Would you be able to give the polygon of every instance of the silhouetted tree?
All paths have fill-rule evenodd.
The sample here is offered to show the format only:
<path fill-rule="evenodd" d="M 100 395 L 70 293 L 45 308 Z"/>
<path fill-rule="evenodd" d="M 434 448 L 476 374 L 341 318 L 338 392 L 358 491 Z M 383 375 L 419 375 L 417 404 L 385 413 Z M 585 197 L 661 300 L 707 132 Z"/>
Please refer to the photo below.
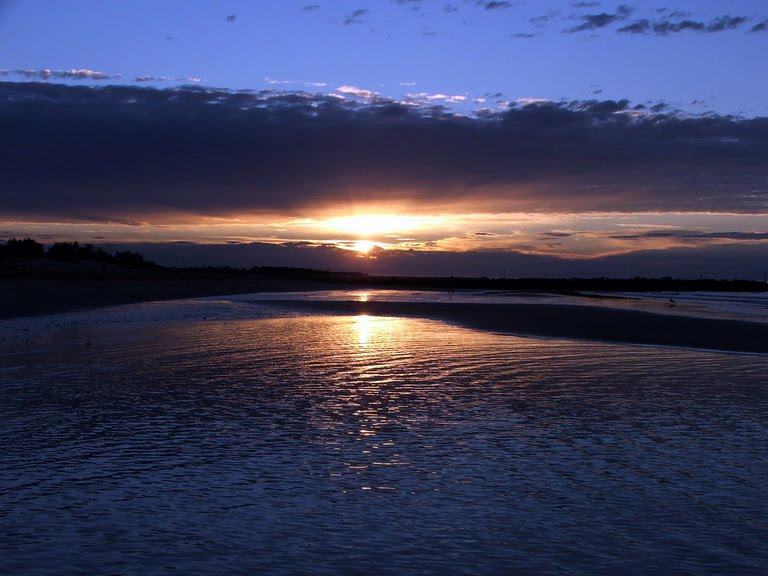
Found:
<path fill-rule="evenodd" d="M 79 259 L 84 260 L 110 263 L 114 261 L 114 257 L 102 249 L 94 247 L 92 244 L 87 244 L 80 247 L 78 251 Z"/>
<path fill-rule="evenodd" d="M 135 268 L 144 268 L 153 265 L 150 263 L 146 262 L 141 254 L 128 251 L 124 251 L 115 253 L 114 261 L 117 265 Z"/>
<path fill-rule="evenodd" d="M 53 244 L 47 251 L 47 257 L 54 260 L 71 261 L 77 261 L 79 258 L 79 253 L 80 245 L 76 240 L 75 242 L 58 242 Z"/>
<path fill-rule="evenodd" d="M 95 247 L 91 244 L 80 245 L 77 241 L 73 242 L 64 242 L 56 243 L 50 247 L 47 253 L 48 257 L 55 260 L 72 261 L 93 261 L 107 263 L 114 263 L 116 258 L 100 248 Z"/>
<path fill-rule="evenodd" d="M 41 258 L 44 254 L 44 246 L 41 244 L 30 238 L 24 238 L 22 241 L 14 238 L 7 241 L 4 252 L 8 257 L 15 258 Z"/>

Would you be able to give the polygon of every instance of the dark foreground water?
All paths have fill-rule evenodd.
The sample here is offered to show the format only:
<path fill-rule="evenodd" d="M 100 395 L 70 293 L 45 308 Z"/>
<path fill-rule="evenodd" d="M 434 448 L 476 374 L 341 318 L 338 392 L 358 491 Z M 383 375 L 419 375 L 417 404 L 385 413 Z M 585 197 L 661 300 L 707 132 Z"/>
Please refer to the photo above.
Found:
<path fill-rule="evenodd" d="M 475 332 L 431 321 L 358 317 L 311 317 L 220 322 L 166 322 L 67 328 L 27 348 L 0 355 L 0 575 L 57 574 L 505 574 L 670 574 L 755 575 L 768 573 L 768 358 L 523 338 Z"/>

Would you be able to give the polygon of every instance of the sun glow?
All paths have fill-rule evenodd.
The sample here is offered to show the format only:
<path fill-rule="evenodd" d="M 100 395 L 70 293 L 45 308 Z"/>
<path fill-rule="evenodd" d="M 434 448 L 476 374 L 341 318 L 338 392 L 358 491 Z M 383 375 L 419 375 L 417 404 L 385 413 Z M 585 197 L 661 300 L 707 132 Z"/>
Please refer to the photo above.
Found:
<path fill-rule="evenodd" d="M 355 242 L 352 246 L 352 250 L 365 254 L 367 254 L 377 245 L 373 242 L 364 240 L 360 240 Z"/>
<path fill-rule="evenodd" d="M 323 222 L 324 226 L 337 231 L 364 237 L 372 235 L 406 231 L 411 230 L 440 221 L 440 218 L 389 214 L 364 214 L 360 215 L 332 218 Z"/>

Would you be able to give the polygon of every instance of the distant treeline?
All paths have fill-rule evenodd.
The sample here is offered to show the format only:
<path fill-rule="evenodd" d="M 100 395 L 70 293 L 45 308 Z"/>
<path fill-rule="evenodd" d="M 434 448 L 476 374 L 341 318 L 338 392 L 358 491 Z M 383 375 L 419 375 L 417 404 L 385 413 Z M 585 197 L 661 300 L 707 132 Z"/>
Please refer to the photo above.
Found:
<path fill-rule="evenodd" d="M 340 272 L 303 268 L 264 266 L 248 268 L 220 267 L 206 267 L 184 268 L 185 272 L 197 275 L 266 275 L 372 287 L 385 287 L 411 289 L 437 289 L 441 290 L 472 289 L 566 293 L 595 292 L 653 292 L 657 291 L 676 292 L 704 291 L 727 292 L 768 292 L 768 284 L 758 281 L 731 279 L 676 279 L 671 277 L 653 278 L 638 277 L 623 279 L 602 277 L 598 278 L 515 278 L 509 279 L 482 277 L 430 277 L 374 276 L 357 272 Z"/>
<path fill-rule="evenodd" d="M 371 286 L 410 288 L 475 289 L 514 291 L 528 291 L 562 293 L 601 292 L 680 292 L 703 291 L 726 292 L 768 292 L 768 284 L 759 281 L 730 279 L 676 279 L 671 277 L 653 278 L 638 277 L 630 278 L 517 278 L 507 279 L 482 277 L 478 278 L 446 277 L 431 278 L 415 277 L 366 277 L 364 283 Z"/>
<path fill-rule="evenodd" d="M 0 245 L 0 262 L 7 266 L 19 266 L 18 260 L 43 259 L 71 262 L 90 261 L 137 269 L 146 269 L 159 268 L 156 264 L 146 261 L 141 254 L 128 251 L 118 251 L 113 255 L 102 249 L 89 244 L 82 245 L 77 242 L 56 242 L 46 250 L 44 245 L 30 238 L 18 239 L 13 238 Z"/>
<path fill-rule="evenodd" d="M 638 277 L 630 278 L 495 278 L 374 276 L 357 272 L 337 272 L 305 268 L 258 266 L 247 268 L 220 266 L 166 268 L 145 260 L 141 254 L 128 251 L 117 252 L 113 255 L 90 244 L 81 245 L 77 242 L 56 242 L 46 250 L 43 244 L 29 238 L 12 239 L 0 244 L 0 267 L 24 267 L 24 260 L 45 259 L 72 262 L 91 261 L 139 270 L 152 271 L 194 278 L 230 276 L 265 276 L 367 287 L 444 290 L 465 289 L 566 293 L 599 292 L 682 292 L 702 291 L 725 292 L 768 292 L 768 282 L 732 279 L 676 279 L 671 277 L 653 278 Z"/>

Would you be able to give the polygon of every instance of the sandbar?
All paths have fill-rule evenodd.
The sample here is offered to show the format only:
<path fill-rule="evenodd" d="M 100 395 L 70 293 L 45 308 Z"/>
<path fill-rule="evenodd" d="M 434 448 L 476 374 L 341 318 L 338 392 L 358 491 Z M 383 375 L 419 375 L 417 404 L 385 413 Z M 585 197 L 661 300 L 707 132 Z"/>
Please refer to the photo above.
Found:
<path fill-rule="evenodd" d="M 356 301 L 319 301 L 274 300 L 262 302 L 291 309 L 315 313 L 357 315 L 413 317 L 437 319 L 476 329 L 496 332 L 559 338 L 660 346 L 666 346 L 747 353 L 768 353 L 768 324 L 736 320 L 680 316 L 596 306 L 551 304 L 469 303 L 447 303 Z"/>

